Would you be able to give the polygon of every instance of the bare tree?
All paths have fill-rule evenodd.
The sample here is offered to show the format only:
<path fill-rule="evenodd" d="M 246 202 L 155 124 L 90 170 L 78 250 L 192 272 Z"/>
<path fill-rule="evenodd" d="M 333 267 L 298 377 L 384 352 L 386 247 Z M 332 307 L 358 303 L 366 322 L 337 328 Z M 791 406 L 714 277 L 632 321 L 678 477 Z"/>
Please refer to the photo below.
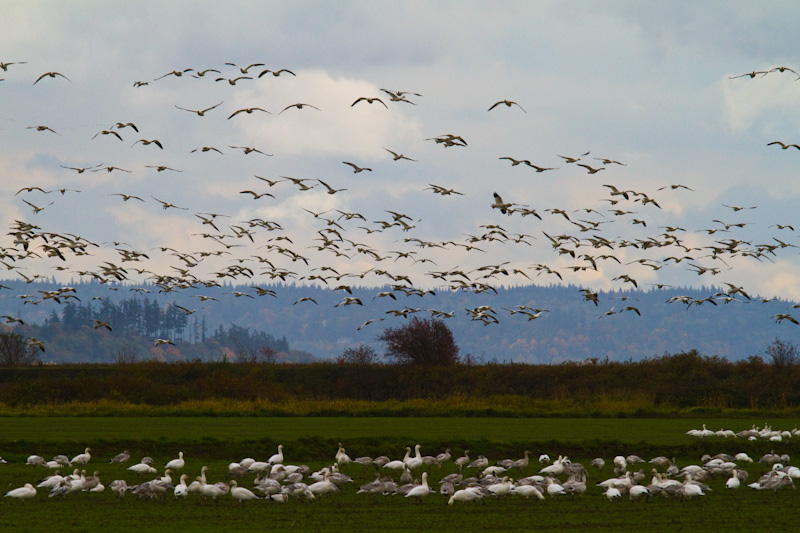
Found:
<path fill-rule="evenodd" d="M 0 366 L 26 366 L 40 363 L 39 350 L 35 347 L 30 345 L 26 337 L 12 332 L 0 333 Z"/>
<path fill-rule="evenodd" d="M 373 347 L 360 343 L 358 346 L 346 348 L 337 359 L 337 363 L 344 364 L 369 365 L 380 363 L 380 356 Z"/>
<path fill-rule="evenodd" d="M 139 362 L 139 354 L 138 350 L 134 347 L 128 346 L 122 346 L 117 348 L 115 357 L 114 358 L 114 362 L 117 364 L 133 364 Z"/>
<path fill-rule="evenodd" d="M 236 339 L 236 345 L 233 351 L 235 356 L 235 361 L 239 363 L 275 363 L 277 358 L 277 354 L 275 350 L 269 346 L 265 345 L 259 348 L 249 347 L 240 341 Z"/>
<path fill-rule="evenodd" d="M 445 365 L 459 362 L 458 354 L 459 350 L 455 342 L 451 331 L 443 320 L 431 319 L 421 320 L 415 316 L 410 322 L 397 328 L 387 328 L 377 339 L 386 343 L 387 349 L 387 356 L 399 363 L 432 365 L 434 364 Z"/>
<path fill-rule="evenodd" d="M 797 366 L 800 362 L 800 354 L 797 347 L 794 343 L 780 340 L 776 338 L 766 349 L 766 354 L 771 364 L 778 369 L 785 369 Z"/>

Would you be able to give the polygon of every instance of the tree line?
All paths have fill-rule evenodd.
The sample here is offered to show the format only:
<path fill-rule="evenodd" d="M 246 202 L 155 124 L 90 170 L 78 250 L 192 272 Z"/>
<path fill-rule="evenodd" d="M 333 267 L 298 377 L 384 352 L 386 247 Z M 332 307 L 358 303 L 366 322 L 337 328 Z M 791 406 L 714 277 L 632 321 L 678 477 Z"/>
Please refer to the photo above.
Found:
<path fill-rule="evenodd" d="M 700 354 L 696 350 L 653 357 L 641 361 L 619 362 L 597 359 L 549 365 L 470 363 L 462 359 L 448 364 L 364 364 L 331 361 L 301 364 L 266 364 L 248 361 L 238 364 L 222 361 L 214 363 L 183 362 L 168 364 L 149 361 L 133 364 L 35 366 L 6 368 L 0 374 L 0 403 L 12 406 L 57 404 L 67 402 L 94 402 L 105 399 L 136 404 L 169 405 L 186 401 L 224 399 L 279 402 L 294 399 L 386 401 L 420 399 L 520 397 L 592 404 L 597 399 L 630 399 L 644 416 L 657 406 L 678 409 L 699 408 L 719 412 L 725 409 L 790 409 L 800 407 L 800 363 L 795 346 L 785 345 L 786 351 L 735 361 Z"/>

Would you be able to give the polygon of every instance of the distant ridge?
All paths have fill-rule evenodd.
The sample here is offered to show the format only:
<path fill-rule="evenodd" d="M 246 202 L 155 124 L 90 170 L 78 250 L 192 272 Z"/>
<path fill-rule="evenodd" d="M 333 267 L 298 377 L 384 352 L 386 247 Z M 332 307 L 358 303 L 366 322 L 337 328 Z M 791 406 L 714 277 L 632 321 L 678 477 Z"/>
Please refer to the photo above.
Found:
<path fill-rule="evenodd" d="M 788 322 L 777 323 L 772 316 L 790 311 L 794 302 L 780 300 L 764 301 L 751 294 L 752 300 L 694 304 L 667 301 L 676 295 L 701 300 L 721 290 L 715 287 L 636 290 L 621 292 L 598 292 L 598 306 L 585 300 L 578 286 L 530 286 L 498 288 L 496 293 L 449 292 L 445 289 L 424 296 L 396 294 L 396 299 L 376 296 L 390 287 L 351 287 L 352 295 L 330 289 L 288 284 L 261 285 L 275 290 L 277 297 L 236 298 L 230 292 L 253 292 L 252 286 L 236 285 L 189 290 L 162 295 L 154 285 L 135 286 L 102 284 L 95 282 L 75 283 L 82 301 L 74 304 L 101 308 L 102 298 L 114 302 L 132 298 L 148 298 L 163 306 L 173 303 L 194 310 L 189 321 L 204 320 L 209 330 L 232 324 L 286 338 L 293 349 L 308 352 L 319 358 L 330 358 L 361 342 L 382 348 L 375 338 L 387 327 L 396 327 L 408 319 L 391 316 L 389 310 L 410 309 L 408 316 L 431 317 L 430 309 L 454 313 L 454 317 L 444 319 L 453 332 L 462 355 L 470 355 L 478 361 L 548 363 L 594 358 L 624 361 L 695 349 L 705 355 L 718 355 L 735 361 L 759 354 L 776 338 L 800 344 L 800 327 Z M 31 324 L 41 324 L 54 312 L 61 314 L 64 306 L 48 301 L 29 306 L 13 294 L 52 290 L 62 285 L 50 282 L 26 283 L 14 280 L 1 282 L 14 290 L 0 290 L 0 315 L 11 315 Z M 499 322 L 487 325 L 471 320 L 466 310 L 486 305 L 493 309 Z M 520 313 L 510 313 L 519 305 L 549 310 L 533 321 Z M 364 304 L 334 307 L 346 296 L 358 298 Z M 204 306 L 199 295 L 215 297 L 220 300 Z M 383 318 L 359 330 L 364 321 Z M 57 347 L 48 347 L 48 357 L 57 353 Z M 641 316 L 624 307 L 640 309 Z"/>

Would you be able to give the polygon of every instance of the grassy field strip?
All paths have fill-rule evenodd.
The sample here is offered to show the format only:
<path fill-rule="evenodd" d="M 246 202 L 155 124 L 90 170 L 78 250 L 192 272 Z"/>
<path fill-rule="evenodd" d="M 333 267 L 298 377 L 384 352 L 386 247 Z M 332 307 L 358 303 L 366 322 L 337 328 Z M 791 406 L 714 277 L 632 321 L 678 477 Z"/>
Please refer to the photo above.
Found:
<path fill-rule="evenodd" d="M 749 428 L 754 424 L 761 427 L 766 421 L 738 419 L 734 420 L 650 419 L 568 419 L 554 418 L 534 419 L 512 418 L 416 418 L 284 417 L 149 417 L 145 418 L 125 417 L 9 417 L 0 419 L 0 439 L 7 441 L 81 441 L 89 443 L 99 439 L 195 439 L 208 438 L 250 440 L 254 439 L 293 440 L 304 437 L 319 437 L 344 440 L 351 438 L 376 437 L 407 437 L 411 439 L 432 439 L 455 442 L 459 439 L 485 439 L 495 441 L 579 441 L 599 439 L 633 443 L 644 441 L 655 444 L 676 445 L 691 443 L 695 440 L 685 434 L 687 430 L 701 427 L 704 422 L 709 429 L 725 428 L 737 431 Z M 800 420 L 780 419 L 772 426 L 776 429 L 792 429 Z"/>

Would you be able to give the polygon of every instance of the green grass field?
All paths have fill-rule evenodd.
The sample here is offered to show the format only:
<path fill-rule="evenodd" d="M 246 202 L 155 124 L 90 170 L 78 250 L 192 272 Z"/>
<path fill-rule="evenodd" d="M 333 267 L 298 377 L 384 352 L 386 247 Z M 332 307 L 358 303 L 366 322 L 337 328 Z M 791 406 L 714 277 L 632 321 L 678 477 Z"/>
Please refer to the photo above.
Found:
<path fill-rule="evenodd" d="M 316 469 L 333 460 L 337 441 L 342 440 L 351 456 L 381 452 L 400 459 L 404 446 L 423 443 L 423 454 L 435 454 L 450 446 L 459 455 L 464 445 L 470 445 L 472 458 L 481 452 L 494 461 L 505 457 L 520 458 L 524 449 L 553 456 L 568 450 L 572 459 L 587 465 L 597 450 L 610 463 L 617 450 L 625 454 L 643 450 L 640 455 L 649 460 L 660 449 L 679 452 L 678 466 L 699 462 L 699 453 L 743 450 L 756 457 L 770 449 L 791 453 L 799 448 L 793 443 L 743 442 L 713 438 L 699 443 L 684 433 L 705 423 L 710 428 L 744 429 L 765 421 L 731 420 L 557 419 L 398 418 L 29 418 L 0 418 L 0 455 L 12 462 L 0 466 L 0 492 L 38 481 L 48 470 L 22 464 L 29 453 L 37 453 L 48 459 L 57 452 L 72 456 L 91 445 L 93 457 L 86 470 L 97 470 L 106 486 L 114 479 L 125 479 L 131 484 L 155 477 L 135 475 L 119 465 L 108 465 L 109 458 L 127 446 L 132 452 L 134 462 L 147 453 L 160 466 L 183 450 L 188 458 L 184 471 L 192 478 L 207 464 L 209 481 L 224 480 L 228 463 L 249 455 L 262 460 L 274 453 L 276 442 L 285 443 L 286 463 L 304 463 Z M 155 501 L 138 500 L 130 494 L 122 502 L 111 493 L 72 495 L 64 499 L 49 498 L 43 488 L 33 501 L 22 502 L 0 497 L 0 530 L 5 531 L 156 531 L 251 531 L 257 529 L 311 531 L 454 531 L 555 529 L 577 531 L 616 531 L 633 528 L 660 531 L 794 530 L 793 513 L 800 501 L 798 492 L 763 493 L 744 488 L 734 492 L 724 489 L 725 478 L 710 481 L 713 490 L 699 501 L 659 500 L 651 502 L 608 502 L 595 483 L 614 475 L 608 464 L 601 473 L 589 467 L 588 493 L 572 502 L 568 499 L 524 500 L 520 498 L 491 499 L 481 503 L 447 507 L 445 497 L 436 493 L 418 504 L 399 497 L 373 497 L 355 494 L 359 485 L 373 480 L 374 472 L 351 464 L 346 471 L 356 480 L 337 493 L 313 503 L 253 501 L 241 506 L 228 496 L 215 505 L 196 495 L 180 502 L 170 497 Z M 431 484 L 456 469 L 452 464 L 431 470 Z M 752 481 L 768 467 L 757 463 L 749 467 Z M 780 419 L 776 429 L 791 429 L 796 421 Z M 531 475 L 540 469 L 534 460 L 522 475 Z M 240 485 L 250 486 L 253 474 L 242 479 Z"/>
<path fill-rule="evenodd" d="M 342 417 L 121 417 L 0 417 L 0 440 L 5 441 L 75 441 L 80 434 L 87 442 L 97 439 L 143 439 L 194 440 L 205 438 L 244 440 L 265 439 L 285 441 L 307 437 L 343 440 L 378 437 L 405 437 L 416 440 L 465 440 L 484 439 L 498 441 L 571 442 L 591 440 L 608 440 L 629 443 L 644 441 L 656 445 L 678 445 L 691 443 L 697 440 L 685 434 L 687 430 L 701 427 L 704 422 L 711 429 L 725 428 L 737 431 L 766 424 L 764 420 L 680 419 L 538 418 L 468 418 L 452 417 L 432 418 L 372 417 L 364 418 Z M 775 421 L 775 428 L 790 429 L 799 424 L 800 420 L 781 419 Z"/>

